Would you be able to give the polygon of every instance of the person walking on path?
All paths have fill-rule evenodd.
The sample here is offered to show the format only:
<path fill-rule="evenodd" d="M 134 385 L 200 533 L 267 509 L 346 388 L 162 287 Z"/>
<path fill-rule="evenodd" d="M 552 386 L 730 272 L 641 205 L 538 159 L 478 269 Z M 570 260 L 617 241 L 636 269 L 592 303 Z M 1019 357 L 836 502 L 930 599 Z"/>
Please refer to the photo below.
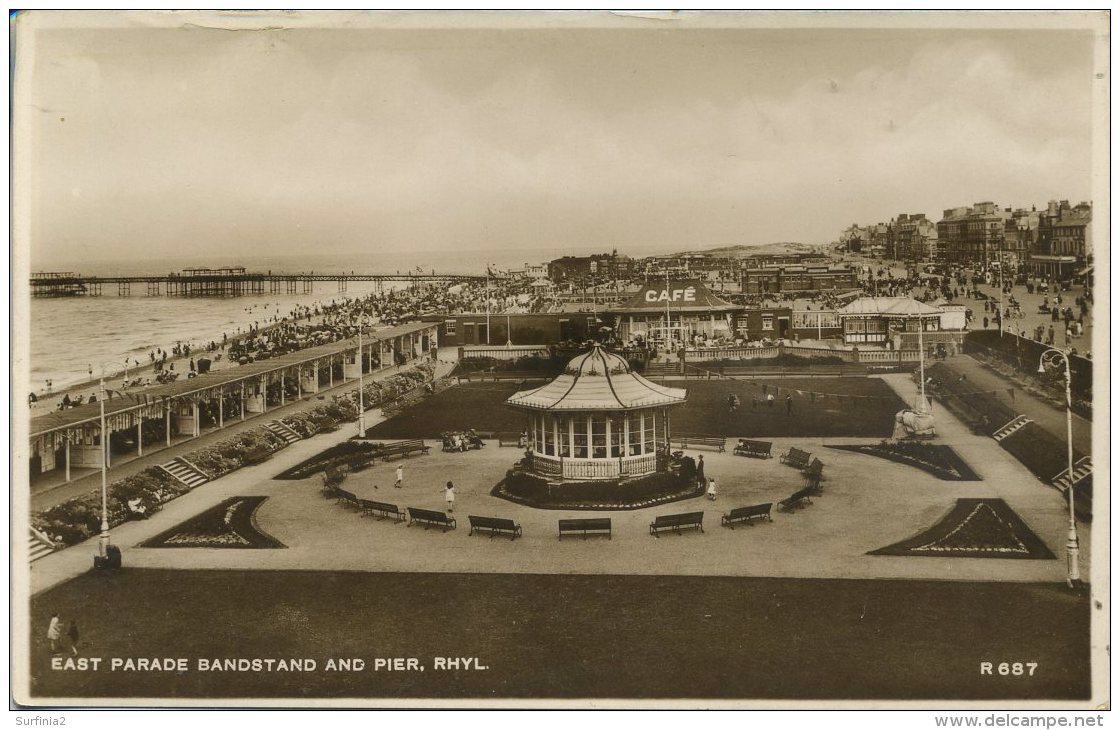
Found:
<path fill-rule="evenodd" d="M 696 469 L 696 477 L 698 485 L 703 488 L 706 482 L 705 475 L 705 467 L 703 455 L 700 455 L 697 462 Z"/>
<path fill-rule="evenodd" d="M 773 393 L 771 393 L 767 395 L 767 401 L 768 407 L 773 407 L 775 399 Z"/>
<path fill-rule="evenodd" d="M 47 637 L 50 642 L 52 655 L 58 653 L 58 646 L 61 636 L 60 620 L 58 614 L 54 613 L 51 617 L 47 633 Z"/>
<path fill-rule="evenodd" d="M 80 635 L 78 627 L 75 619 L 72 619 L 67 633 L 70 643 L 71 652 L 74 656 L 78 656 L 78 646 Z"/>
<path fill-rule="evenodd" d="M 403 465 L 398 465 L 396 469 L 396 475 L 395 488 L 402 488 L 403 478 Z"/>
<path fill-rule="evenodd" d="M 711 501 L 716 501 L 716 481 L 714 477 L 713 478 L 709 478 L 707 486 L 707 498 Z"/>
<path fill-rule="evenodd" d="M 792 415 L 793 399 L 791 394 L 787 394 L 786 399 L 786 404 L 787 416 Z"/>
<path fill-rule="evenodd" d="M 447 506 L 447 510 L 449 513 L 453 512 L 455 497 L 454 486 L 452 482 L 448 481 L 446 485 L 444 496 Z"/>

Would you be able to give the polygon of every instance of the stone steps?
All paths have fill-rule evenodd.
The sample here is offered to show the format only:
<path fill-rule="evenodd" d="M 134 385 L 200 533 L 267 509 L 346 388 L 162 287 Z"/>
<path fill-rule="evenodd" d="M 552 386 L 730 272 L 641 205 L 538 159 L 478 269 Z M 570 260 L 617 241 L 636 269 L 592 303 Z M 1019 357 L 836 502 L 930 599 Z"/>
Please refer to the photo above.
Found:
<path fill-rule="evenodd" d="M 289 445 L 301 440 L 301 436 L 295 431 L 279 420 L 275 420 L 265 424 L 267 428 L 282 439 Z"/>
<path fill-rule="evenodd" d="M 171 461 L 160 465 L 160 468 L 182 483 L 193 489 L 204 484 L 210 480 L 209 476 L 196 467 L 191 464 L 181 457 L 177 457 Z"/>
<path fill-rule="evenodd" d="M 1090 457 L 1085 457 L 1074 463 L 1072 484 L 1075 485 L 1091 475 L 1092 473 L 1092 463 Z M 1069 469 L 1065 469 L 1050 481 L 1057 488 L 1064 493 L 1070 488 L 1071 484 Z"/>
<path fill-rule="evenodd" d="M 997 441 L 1001 441 L 1033 421 L 1025 416 L 1020 414 L 1010 421 L 994 431 L 992 437 Z"/>
<path fill-rule="evenodd" d="M 38 559 L 55 551 L 55 545 L 32 529 L 29 536 L 29 561 L 33 562 Z"/>

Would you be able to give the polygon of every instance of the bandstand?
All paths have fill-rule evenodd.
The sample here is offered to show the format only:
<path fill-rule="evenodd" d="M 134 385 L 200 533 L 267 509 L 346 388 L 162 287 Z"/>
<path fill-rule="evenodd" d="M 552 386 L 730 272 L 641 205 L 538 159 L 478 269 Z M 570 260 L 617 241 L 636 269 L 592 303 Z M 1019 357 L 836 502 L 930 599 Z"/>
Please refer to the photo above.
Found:
<path fill-rule="evenodd" d="M 687 390 L 658 385 L 631 371 L 625 359 L 596 345 L 591 350 L 572 359 L 561 375 L 542 387 L 518 392 L 506 400 L 507 405 L 528 411 L 528 470 L 552 482 L 616 479 L 648 475 L 659 471 L 659 454 L 670 441 L 670 408 L 683 404 L 687 398 Z M 662 469 L 668 470 L 667 459 L 661 459 Z"/>

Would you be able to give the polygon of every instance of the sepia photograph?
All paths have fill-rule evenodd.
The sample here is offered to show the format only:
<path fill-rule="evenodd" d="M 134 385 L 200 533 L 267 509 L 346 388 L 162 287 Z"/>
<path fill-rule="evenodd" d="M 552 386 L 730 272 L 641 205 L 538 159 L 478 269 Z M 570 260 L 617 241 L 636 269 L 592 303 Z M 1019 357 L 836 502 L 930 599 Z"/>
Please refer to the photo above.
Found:
<path fill-rule="evenodd" d="M 26 11 L 10 14 L 11 694 L 12 708 L 705 708 L 1095 711 L 1110 707 L 1109 439 L 1110 12 L 376 11 Z"/>

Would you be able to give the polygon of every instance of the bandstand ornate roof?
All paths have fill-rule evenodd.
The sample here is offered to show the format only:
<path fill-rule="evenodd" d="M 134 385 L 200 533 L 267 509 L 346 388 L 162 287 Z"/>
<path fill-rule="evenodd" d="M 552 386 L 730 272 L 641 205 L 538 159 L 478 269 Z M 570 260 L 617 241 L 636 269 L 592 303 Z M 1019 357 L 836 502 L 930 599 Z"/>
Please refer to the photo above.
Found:
<path fill-rule="evenodd" d="M 542 387 L 517 392 L 505 401 L 510 406 L 549 411 L 597 411 L 626 410 L 682 404 L 688 398 L 686 389 L 664 387 L 653 383 L 632 371 L 625 359 L 596 345 L 589 352 L 579 355 L 570 361 L 563 374 Z"/>

